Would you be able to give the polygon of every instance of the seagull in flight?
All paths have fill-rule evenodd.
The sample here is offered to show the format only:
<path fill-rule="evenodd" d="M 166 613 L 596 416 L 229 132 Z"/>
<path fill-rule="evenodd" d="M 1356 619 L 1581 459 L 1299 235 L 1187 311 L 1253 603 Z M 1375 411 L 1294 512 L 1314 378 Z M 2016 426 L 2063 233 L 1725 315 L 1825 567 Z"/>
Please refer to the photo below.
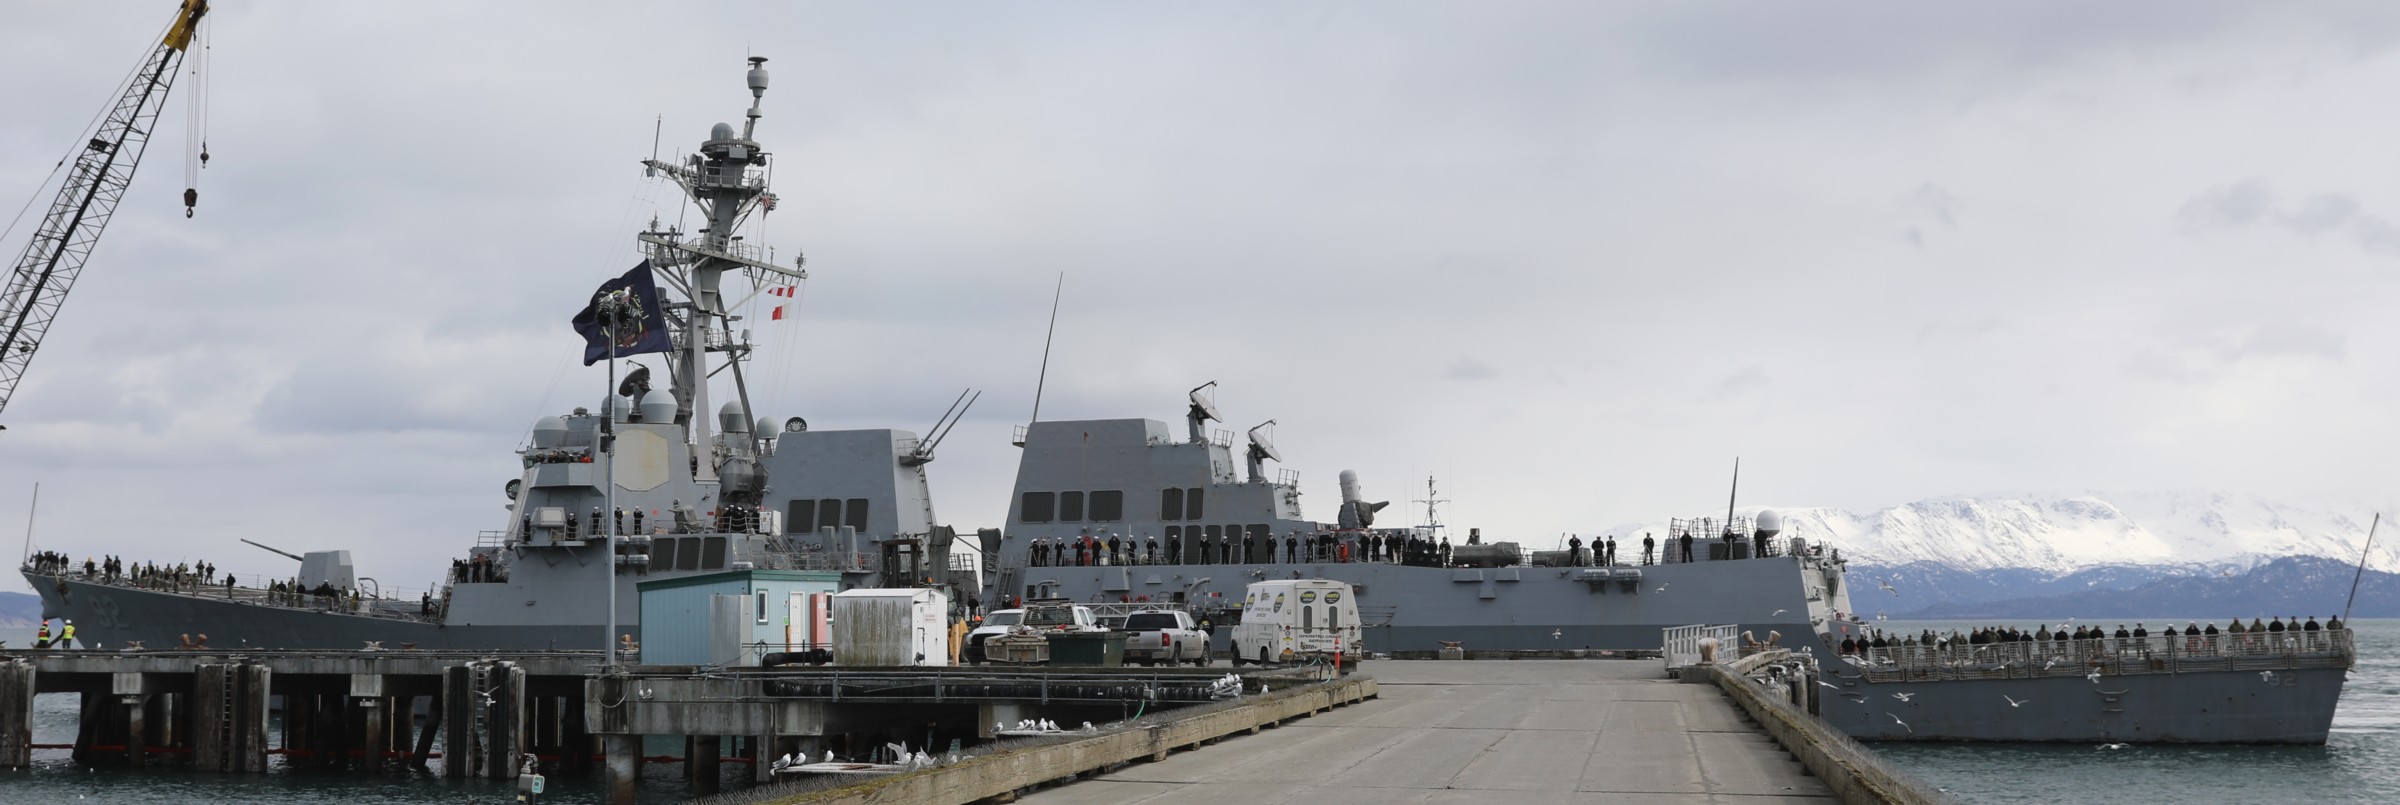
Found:
<path fill-rule="evenodd" d="M 2099 745 L 2097 748 L 2103 750 L 2115 750 L 2129 748 L 2130 744 L 2120 743 L 2108 743 Z"/>
<path fill-rule="evenodd" d="M 1553 639 L 1557 640 L 1562 638 L 1562 630 L 1560 629 L 1554 628 L 1552 635 Z"/>
<path fill-rule="evenodd" d="M 1895 587 L 1886 579 L 1878 577 L 1876 581 L 1880 589 L 1896 597 L 1900 594 Z"/>
<path fill-rule="evenodd" d="M 1895 714 L 1887 713 L 1896 723 L 1904 728 L 1911 734 L 1913 734 L 1913 727 L 1910 727 L 1906 722 L 1902 720 Z"/>
<path fill-rule="evenodd" d="M 2007 700 L 2012 708 L 2017 708 L 2021 707 L 2025 704 L 2030 703 L 2030 700 L 2016 700 L 2004 694 L 2004 699 Z"/>
<path fill-rule="evenodd" d="M 2043 667 L 2045 671 L 2056 666 L 2060 661 L 2054 657 L 2049 659 Z"/>
<path fill-rule="evenodd" d="M 2095 667 L 2085 678 L 2094 684 L 2099 684 L 2101 677 L 2101 670 Z"/>
<path fill-rule="evenodd" d="M 2261 671 L 2259 675 L 2263 682 L 2270 684 L 2275 684 L 2277 676 L 2275 672 L 2271 670 Z"/>
<path fill-rule="evenodd" d="M 1787 609 L 1779 609 L 1770 614 L 1770 617 L 1776 616 L 1780 616 L 1788 611 Z"/>
<path fill-rule="evenodd" d="M 1823 687 L 1830 689 L 1840 690 L 1839 686 L 1834 685 L 1819 679 L 1818 684 Z"/>
<path fill-rule="evenodd" d="M 1669 584 L 1662 584 L 1656 588 L 1655 587 L 1655 592 L 1662 593 L 1666 590 Z"/>
<path fill-rule="evenodd" d="M 1890 695 L 1895 699 L 1907 703 L 1911 701 L 1916 694 L 1913 692 L 1895 692 Z"/>

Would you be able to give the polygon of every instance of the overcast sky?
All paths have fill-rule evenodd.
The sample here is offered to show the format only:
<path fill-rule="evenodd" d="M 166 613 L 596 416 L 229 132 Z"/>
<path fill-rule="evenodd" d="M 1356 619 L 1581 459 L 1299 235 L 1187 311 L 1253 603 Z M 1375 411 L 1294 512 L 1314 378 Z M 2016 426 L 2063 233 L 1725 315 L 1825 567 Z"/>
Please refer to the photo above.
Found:
<path fill-rule="evenodd" d="M 775 154 L 780 205 L 751 240 L 807 253 L 812 275 L 798 321 L 757 326 L 760 413 L 836 427 L 926 428 L 961 388 L 985 393 L 931 465 L 939 518 L 963 529 L 1000 524 L 1017 458 L 1009 430 L 1029 416 L 1054 281 L 1066 273 L 1044 418 L 1152 417 L 1179 425 L 1184 390 L 1212 379 L 1234 431 L 1271 418 L 1310 515 L 1331 520 L 1341 468 L 1402 510 L 1439 475 L 1452 524 L 1529 539 L 1711 509 L 1741 455 L 1746 502 L 1874 508 L 1929 496 L 2013 489 L 2207 489 L 2389 501 L 2400 351 L 2400 170 L 2400 8 L 2388 4 L 1670 3 L 955 4 L 227 3 L 212 16 L 209 147 L 198 218 L 181 217 L 188 80 L 176 92 L 135 184 L 0 423 L 0 513 L 20 513 L 41 482 L 40 547 L 289 572 L 240 536 L 294 550 L 347 546 L 387 587 L 421 586 L 501 516 L 517 448 L 534 418 L 598 402 L 605 382 L 566 323 L 593 286 L 635 262 L 634 230 L 682 214 L 675 190 L 639 174 L 661 117 L 669 157 L 744 109 L 743 56 L 772 57 L 761 139 Z M 141 55 L 176 4 L 11 1 L 0 39 L 0 212 L 14 215 Z M 0 247 L 22 250 L 31 216 Z"/>

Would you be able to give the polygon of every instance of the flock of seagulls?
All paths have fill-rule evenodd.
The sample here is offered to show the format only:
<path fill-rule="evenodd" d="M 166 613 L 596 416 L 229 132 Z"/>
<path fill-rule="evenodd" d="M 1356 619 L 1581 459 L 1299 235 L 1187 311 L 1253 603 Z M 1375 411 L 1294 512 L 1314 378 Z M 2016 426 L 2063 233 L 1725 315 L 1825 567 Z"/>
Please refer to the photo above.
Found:
<path fill-rule="evenodd" d="M 994 727 L 994 733 L 1009 732 L 1061 732 L 1055 722 L 1047 719 L 1024 719 L 1019 721 L 1013 729 L 1005 726 L 1003 722 L 996 721 Z"/>
<path fill-rule="evenodd" d="M 1237 698 L 1241 695 L 1242 679 L 1238 674 L 1228 674 L 1213 681 L 1210 687 L 1211 698 L 1220 700 Z"/>

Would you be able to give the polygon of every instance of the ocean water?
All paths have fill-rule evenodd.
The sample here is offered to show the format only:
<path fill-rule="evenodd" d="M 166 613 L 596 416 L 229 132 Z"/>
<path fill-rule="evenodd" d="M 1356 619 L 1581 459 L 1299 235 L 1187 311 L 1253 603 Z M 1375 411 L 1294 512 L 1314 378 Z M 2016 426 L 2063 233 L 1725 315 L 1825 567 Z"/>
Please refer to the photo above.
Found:
<path fill-rule="evenodd" d="M 2327 745 L 2319 747 L 2234 746 L 2141 746 L 2112 750 L 2091 745 L 1878 743 L 1873 745 L 1885 758 L 1966 803 L 2153 802 L 2250 803 L 2305 801 L 2313 803 L 2388 803 L 2400 798 L 2400 620 L 2363 620 L 2353 624 L 2360 657 L 2344 689 Z M 1905 632 L 1972 627 L 1968 622 L 1892 622 L 1885 627 Z M 2149 624 L 2203 622 L 2201 618 L 2141 618 Z"/>
<path fill-rule="evenodd" d="M 2330 740 L 2324 747 L 2140 747 L 2109 751 L 2086 745 L 1955 745 L 1885 743 L 1874 745 L 1887 759 L 1967 803 L 2152 802 L 2242 803 L 2305 799 L 2314 803 L 2392 802 L 2400 788 L 2400 620 L 2369 620 L 2355 624 L 2361 657 L 2344 692 Z M 399 805 L 513 802 L 513 783 L 444 780 L 436 773 L 395 771 L 378 776 L 277 767 L 264 775 L 199 774 L 180 769 L 178 759 L 155 760 L 149 770 L 79 768 L 62 749 L 37 751 L 33 770 L 0 773 L 0 803 L 197 803 L 205 805 Z M 77 698 L 53 694 L 36 700 L 36 742 L 66 744 L 73 741 Z M 638 788 L 642 803 L 683 802 L 690 791 L 676 764 L 651 764 Z M 599 777 L 552 774 L 545 802 L 598 802 Z M 748 766 L 728 763 L 721 788 L 729 793 L 744 790 Z M 1902 629 L 1967 627 L 1964 622 L 1891 622 L 1887 627 Z M 30 646 L 31 632 L 0 633 L 11 646 Z M 680 744 L 651 746 L 652 754 L 677 754 Z M 2188 619 L 2144 618 L 2153 623 Z"/>

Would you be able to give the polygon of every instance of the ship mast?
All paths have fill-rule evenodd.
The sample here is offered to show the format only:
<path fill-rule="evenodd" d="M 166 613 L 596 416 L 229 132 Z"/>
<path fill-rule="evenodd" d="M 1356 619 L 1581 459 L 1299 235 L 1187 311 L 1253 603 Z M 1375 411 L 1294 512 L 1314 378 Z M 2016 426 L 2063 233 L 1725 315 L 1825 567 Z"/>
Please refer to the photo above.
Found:
<path fill-rule="evenodd" d="M 1427 498 L 1411 501 L 1426 504 L 1425 522 L 1419 527 L 1424 530 L 1427 539 L 1438 539 L 1440 530 L 1445 526 L 1439 521 L 1437 508 L 1439 504 L 1450 502 L 1446 499 L 1438 498 L 1434 476 L 1429 474 L 1427 482 Z"/>
<path fill-rule="evenodd" d="M 727 272 L 738 271 L 752 280 L 753 294 L 773 281 L 807 279 L 802 257 L 787 267 L 774 264 L 771 250 L 744 241 L 737 233 L 753 212 L 771 209 L 776 201 L 767 184 L 768 154 L 754 138 L 768 79 L 764 57 L 751 57 L 747 79 L 753 100 L 738 136 L 730 124 L 717 123 L 699 151 L 679 165 L 649 158 L 644 167 L 675 181 L 703 215 L 703 227 L 690 236 L 676 228 L 653 228 L 638 235 L 657 274 L 680 292 L 686 301 L 662 304 L 676 331 L 676 351 L 671 354 L 670 390 L 678 403 L 678 420 L 686 424 L 697 450 L 714 451 L 706 383 L 720 369 L 730 369 L 739 395 L 742 422 L 754 420 L 741 365 L 751 349 L 747 336 L 735 340 L 729 328 L 728 308 L 748 301 L 748 296 L 728 306 L 721 283 Z M 698 483 L 716 483 L 716 454 L 699 463 Z M 709 353 L 723 354 L 723 365 L 709 369 Z"/>

